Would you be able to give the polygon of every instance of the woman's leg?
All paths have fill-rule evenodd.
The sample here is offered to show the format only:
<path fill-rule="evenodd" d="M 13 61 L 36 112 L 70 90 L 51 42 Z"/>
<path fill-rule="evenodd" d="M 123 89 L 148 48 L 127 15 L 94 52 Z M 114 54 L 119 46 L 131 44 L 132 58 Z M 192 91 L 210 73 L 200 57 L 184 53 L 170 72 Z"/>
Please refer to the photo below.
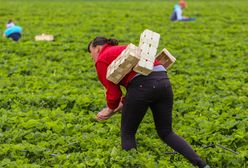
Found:
<path fill-rule="evenodd" d="M 172 119 L 173 97 L 173 92 L 170 83 L 168 79 L 164 79 L 157 82 L 156 90 L 157 100 L 159 100 L 152 103 L 151 104 L 151 110 L 152 110 L 156 128 L 157 131 L 159 136 L 165 143 L 188 159 L 191 163 L 200 167 L 202 167 L 206 165 L 207 164 L 200 159 L 200 158 L 187 142 L 182 138 L 176 134 L 172 131 Z"/>
<path fill-rule="evenodd" d="M 140 124 L 148 108 L 149 103 L 142 101 L 142 97 L 140 92 L 134 88 L 129 88 L 126 95 L 124 105 L 122 110 L 121 127 L 121 135 L 122 149 L 127 150 L 134 148 L 136 148 L 136 144 L 135 135 Z"/>
<path fill-rule="evenodd" d="M 11 40 L 18 41 L 20 39 L 21 35 L 20 33 L 13 33 L 11 34 L 7 37 L 13 39 Z"/>

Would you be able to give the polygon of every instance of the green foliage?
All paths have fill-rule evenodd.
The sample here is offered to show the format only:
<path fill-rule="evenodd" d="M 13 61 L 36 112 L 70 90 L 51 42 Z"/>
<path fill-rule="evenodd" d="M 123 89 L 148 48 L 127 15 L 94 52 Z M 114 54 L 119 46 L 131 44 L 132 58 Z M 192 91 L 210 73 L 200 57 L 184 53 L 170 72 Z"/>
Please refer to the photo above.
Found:
<path fill-rule="evenodd" d="M 114 37 L 120 40 L 121 44 L 138 43 L 140 33 L 147 28 L 160 33 L 161 37 L 159 49 L 166 47 L 178 60 L 168 72 L 174 89 L 173 127 L 176 132 L 187 140 L 199 154 L 204 159 L 213 167 L 243 168 L 247 167 L 248 111 L 248 64 L 247 13 L 248 3 L 243 0 L 215 1 L 193 0 L 188 2 L 189 6 L 183 14 L 197 18 L 196 22 L 170 22 L 169 18 L 173 5 L 176 1 L 113 1 L 60 1 L 0 0 L 1 32 L 3 34 L 5 22 L 10 18 L 24 28 L 24 35 L 17 44 L 0 36 L 0 167 L 59 167 L 135 167 L 168 167 L 191 168 L 191 164 L 179 154 L 173 155 L 165 154 L 173 150 L 160 141 L 154 128 L 151 112 L 147 114 L 137 133 L 138 149 L 127 152 L 120 149 L 120 114 L 116 115 L 104 122 L 98 122 L 94 120 L 95 115 L 105 104 L 103 87 L 99 83 L 95 72 L 94 65 L 87 51 L 88 42 L 96 36 Z M 55 42 L 34 42 L 34 35 L 46 33 L 55 35 Z"/>

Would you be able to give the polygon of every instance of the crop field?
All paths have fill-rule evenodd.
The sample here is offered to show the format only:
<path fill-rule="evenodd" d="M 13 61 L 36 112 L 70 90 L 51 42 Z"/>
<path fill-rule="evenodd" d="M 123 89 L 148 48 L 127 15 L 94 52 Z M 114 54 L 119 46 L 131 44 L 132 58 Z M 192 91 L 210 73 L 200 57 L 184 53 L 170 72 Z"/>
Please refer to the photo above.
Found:
<path fill-rule="evenodd" d="M 165 47 L 176 57 L 177 61 L 168 72 L 174 91 L 173 126 L 174 131 L 190 143 L 200 156 L 214 168 L 248 168 L 248 12 L 248 0 L 188 0 L 188 6 L 184 11 L 184 15 L 195 17 L 197 21 L 191 22 L 173 22 L 169 20 L 175 0 L 133 0 L 84 1 L 79 0 L 0 0 L 0 33 L 4 32 L 7 21 L 11 18 L 18 25 L 23 26 L 23 35 L 19 42 L 14 42 L 1 36 L 0 41 L 0 167 L 7 168 L 31 168 L 48 167 L 81 168 L 85 167 L 142 168 L 189 168 L 193 167 L 181 154 L 170 154 L 174 151 L 161 141 L 156 133 L 151 112 L 148 111 L 137 132 L 137 150 L 125 151 L 121 150 L 120 133 L 120 124 L 121 114 L 117 114 L 108 120 L 100 122 L 95 121 L 95 114 L 105 106 L 105 90 L 98 80 L 93 62 L 87 50 L 88 42 L 97 36 L 103 36 L 120 40 L 120 44 L 127 44 L 131 43 L 138 45 L 140 35 L 146 28 L 159 33 L 161 37 L 158 52 Z M 33 40 L 35 36 L 43 33 L 55 35 L 55 42 L 42 42 Z"/>

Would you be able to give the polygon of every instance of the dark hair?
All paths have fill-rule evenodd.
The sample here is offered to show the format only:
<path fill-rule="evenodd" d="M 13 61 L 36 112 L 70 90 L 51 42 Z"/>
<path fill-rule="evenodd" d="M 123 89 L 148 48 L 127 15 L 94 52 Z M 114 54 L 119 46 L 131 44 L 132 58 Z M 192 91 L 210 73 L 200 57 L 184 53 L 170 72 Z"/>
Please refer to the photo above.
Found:
<path fill-rule="evenodd" d="M 114 39 L 108 39 L 104 37 L 99 37 L 101 36 L 97 37 L 88 44 L 88 52 L 90 52 L 90 46 L 91 44 L 94 48 L 95 47 L 98 45 L 102 45 L 100 46 L 107 44 L 111 45 L 113 46 L 118 45 L 118 40 Z"/>
<path fill-rule="evenodd" d="M 9 19 L 8 24 L 13 22 L 12 19 Z"/>

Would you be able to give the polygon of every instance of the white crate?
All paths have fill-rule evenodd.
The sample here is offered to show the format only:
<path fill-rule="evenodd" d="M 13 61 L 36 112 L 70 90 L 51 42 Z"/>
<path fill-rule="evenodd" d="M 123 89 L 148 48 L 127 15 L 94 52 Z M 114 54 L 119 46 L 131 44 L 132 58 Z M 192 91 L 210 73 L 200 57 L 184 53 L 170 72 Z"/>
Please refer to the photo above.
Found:
<path fill-rule="evenodd" d="M 123 79 L 125 75 L 129 73 L 132 69 L 138 62 L 140 58 L 140 54 L 141 50 L 139 48 L 132 44 L 129 44 L 125 50 L 108 66 L 106 78 L 110 81 L 116 84 L 117 84 Z"/>
<path fill-rule="evenodd" d="M 153 69 L 153 64 L 155 60 L 155 55 L 156 55 L 160 37 L 161 36 L 157 33 L 147 29 L 142 33 L 141 33 L 139 45 L 139 47 L 141 50 L 140 60 L 138 64 L 134 67 L 134 71 L 143 75 L 147 75 L 151 73 Z"/>
<path fill-rule="evenodd" d="M 54 40 L 54 36 L 52 35 L 43 34 L 35 36 L 35 40 L 38 41 L 53 41 Z"/>
<path fill-rule="evenodd" d="M 156 55 L 156 60 L 157 60 L 167 69 L 171 67 L 176 60 L 177 59 L 173 56 L 172 55 L 168 50 L 164 48 L 161 52 Z"/>

